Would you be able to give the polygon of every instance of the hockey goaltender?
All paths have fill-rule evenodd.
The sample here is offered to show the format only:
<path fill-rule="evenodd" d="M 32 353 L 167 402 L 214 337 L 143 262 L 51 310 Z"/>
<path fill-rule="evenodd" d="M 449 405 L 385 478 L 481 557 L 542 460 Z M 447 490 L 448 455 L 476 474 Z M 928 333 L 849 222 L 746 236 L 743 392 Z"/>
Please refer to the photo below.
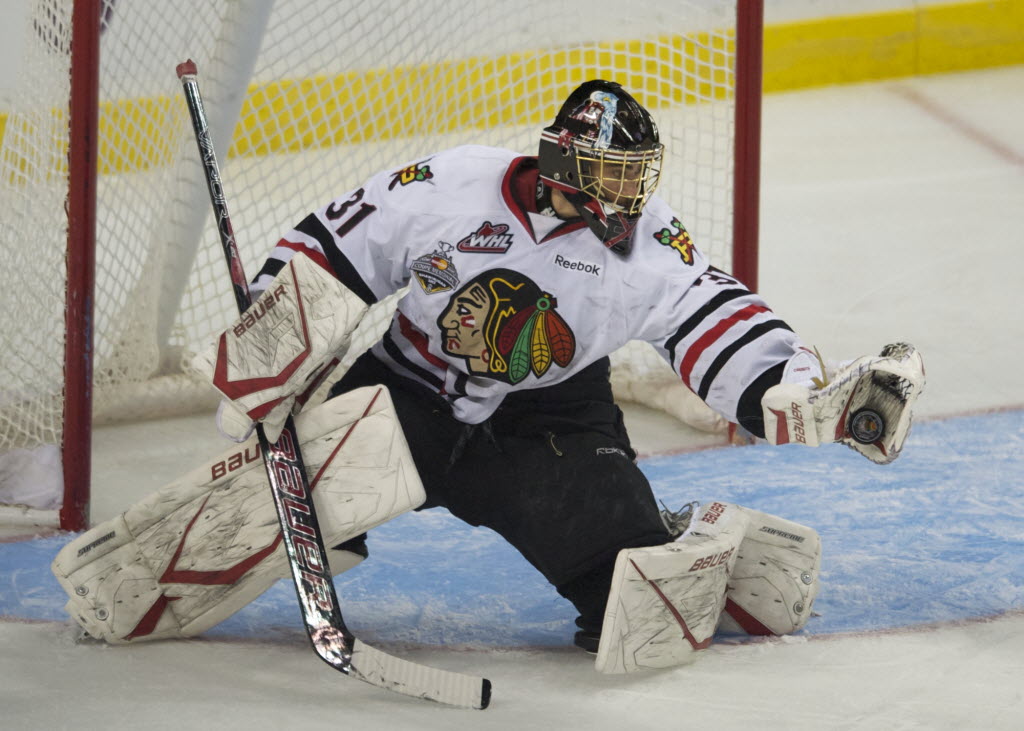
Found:
<path fill-rule="evenodd" d="M 366 531 L 406 511 L 443 508 L 471 525 L 489 527 L 513 545 L 579 612 L 575 644 L 596 655 L 597 670 L 614 673 L 682 665 L 709 645 L 717 628 L 764 634 L 791 633 L 806 625 L 819 584 L 820 540 L 814 529 L 724 501 L 661 511 L 639 466 L 609 384 L 609 353 L 633 339 L 650 342 L 694 392 L 719 414 L 772 444 L 845 443 L 878 464 L 897 458 L 910 428 L 912 406 L 924 386 L 923 360 L 912 346 L 901 343 L 830 369 L 763 301 L 734 277 L 709 265 L 678 216 L 656 193 L 664 148 L 650 113 L 617 83 L 593 79 L 573 90 L 541 137 L 537 157 L 481 146 L 457 147 L 381 172 L 303 219 L 276 244 L 252 285 L 262 296 L 200 360 L 223 399 L 218 425 L 238 445 L 73 541 L 58 554 L 52 568 L 70 597 L 66 609 L 90 635 L 116 644 L 197 635 L 232 614 L 290 572 L 252 425 L 259 420 L 273 442 L 288 414 L 298 413 L 296 425 L 332 570 L 337 575 L 367 558 Z M 323 404 L 300 411 L 308 391 L 335 365 L 368 307 L 406 286 L 388 330 L 338 378 Z"/>

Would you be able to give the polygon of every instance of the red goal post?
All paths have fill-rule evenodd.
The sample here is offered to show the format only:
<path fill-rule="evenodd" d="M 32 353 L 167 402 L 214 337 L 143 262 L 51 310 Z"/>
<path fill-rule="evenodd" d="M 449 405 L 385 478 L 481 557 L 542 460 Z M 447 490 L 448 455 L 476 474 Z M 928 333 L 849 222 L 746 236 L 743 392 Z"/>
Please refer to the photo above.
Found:
<path fill-rule="evenodd" d="M 21 19 L 22 56 L 0 98 L 0 203 L 4 211 L 0 250 L 19 291 L 6 295 L 0 340 L 0 483 L 0 516 L 23 515 L 77 531 L 88 525 L 91 426 L 209 408 L 216 402 L 208 387 L 190 374 L 190 357 L 230 321 L 232 309 L 189 125 L 173 68 L 182 58 L 194 58 L 205 73 L 207 105 L 243 257 L 259 262 L 282 232 L 312 209 L 374 173 L 461 143 L 495 144 L 535 155 L 538 136 L 570 89 L 589 77 L 618 80 L 652 111 L 668 150 L 660 193 L 678 211 L 696 241 L 716 263 L 756 288 L 761 74 L 762 0 L 659 0 L 502 3 L 490 0 L 420 4 L 391 0 L 355 6 L 330 0 L 179 0 L 143 4 L 111 0 L 29 0 Z M 619 396 L 664 406 L 666 382 L 685 390 L 649 348 L 617 353 L 614 375 Z M 53 449 L 60 453 L 60 494 L 38 503 L 31 486 L 3 484 L 24 460 L 50 463 Z"/>

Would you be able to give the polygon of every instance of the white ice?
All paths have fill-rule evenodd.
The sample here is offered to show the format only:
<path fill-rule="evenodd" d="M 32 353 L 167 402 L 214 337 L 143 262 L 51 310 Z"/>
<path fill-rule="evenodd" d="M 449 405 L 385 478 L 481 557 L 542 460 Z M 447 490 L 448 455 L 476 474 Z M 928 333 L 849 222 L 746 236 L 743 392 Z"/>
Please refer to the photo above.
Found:
<path fill-rule="evenodd" d="M 692 667 L 622 678 L 597 675 L 588 656 L 569 648 L 466 649 L 416 646 L 390 648 L 406 657 L 451 670 L 486 675 L 494 682 L 494 701 L 488 711 L 458 711 L 397 696 L 342 677 L 317 660 L 306 643 L 290 638 L 230 640 L 220 637 L 119 648 L 75 643 L 69 624 L 0 620 L 0 727 L 12 729 L 424 729 L 775 729 L 1024 729 L 1024 614 L 1019 613 L 914 629 L 781 638 L 744 644 L 715 643 Z M 893 339 L 909 339 L 925 354 L 929 384 L 918 413 L 930 417 L 1024 406 L 1024 384 L 1017 368 L 1024 355 L 1024 276 L 1024 66 L 774 95 L 765 98 L 760 289 L 782 318 L 830 358 L 867 354 Z M 102 429 L 95 440 L 93 521 L 102 521 L 220 449 L 207 420 L 198 418 Z M 630 431 L 646 455 L 671 446 L 670 426 L 654 414 L 631 410 Z"/>

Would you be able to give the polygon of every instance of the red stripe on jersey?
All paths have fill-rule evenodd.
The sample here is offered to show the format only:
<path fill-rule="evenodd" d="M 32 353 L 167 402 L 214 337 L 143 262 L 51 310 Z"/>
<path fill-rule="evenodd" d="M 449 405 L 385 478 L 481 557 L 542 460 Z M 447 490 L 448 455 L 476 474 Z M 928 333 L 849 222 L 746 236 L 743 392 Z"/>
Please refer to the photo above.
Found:
<path fill-rule="evenodd" d="M 693 390 L 691 379 L 692 371 L 697 361 L 704 352 L 716 342 L 732 327 L 739 322 L 748 320 L 758 314 L 769 311 L 767 307 L 759 305 L 749 305 L 729 317 L 719 321 L 715 326 L 703 334 L 687 351 L 680 365 L 680 375 L 685 384 Z"/>
<path fill-rule="evenodd" d="M 445 372 L 448 367 L 448 363 L 429 352 L 428 347 L 428 340 L 424 333 L 414 326 L 410 320 L 402 313 L 397 311 L 400 333 L 410 342 L 425 360 Z"/>
<path fill-rule="evenodd" d="M 322 268 L 336 277 L 336 275 L 329 264 L 327 259 L 323 252 L 318 249 L 311 248 L 304 244 L 289 241 L 285 239 L 281 239 L 277 244 L 277 248 L 283 248 L 303 253 Z"/>

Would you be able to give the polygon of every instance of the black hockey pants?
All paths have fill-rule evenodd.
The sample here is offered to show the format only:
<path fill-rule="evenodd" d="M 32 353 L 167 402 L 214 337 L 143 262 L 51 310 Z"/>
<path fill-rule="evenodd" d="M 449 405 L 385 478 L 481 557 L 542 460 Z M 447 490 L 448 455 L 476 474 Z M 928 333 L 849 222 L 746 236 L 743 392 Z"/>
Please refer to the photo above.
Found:
<path fill-rule="evenodd" d="M 511 393 L 487 422 L 471 427 L 452 418 L 447 402 L 418 383 L 400 377 L 367 352 L 332 389 L 331 396 L 378 382 L 388 387 L 428 497 L 422 509 L 441 506 L 471 525 L 488 527 L 503 536 L 580 611 L 579 626 L 599 633 L 616 555 L 622 548 L 657 545 L 670 541 L 648 482 L 635 463 L 620 411 L 611 398 L 608 358 L 604 358 L 565 382 L 551 387 Z"/>

